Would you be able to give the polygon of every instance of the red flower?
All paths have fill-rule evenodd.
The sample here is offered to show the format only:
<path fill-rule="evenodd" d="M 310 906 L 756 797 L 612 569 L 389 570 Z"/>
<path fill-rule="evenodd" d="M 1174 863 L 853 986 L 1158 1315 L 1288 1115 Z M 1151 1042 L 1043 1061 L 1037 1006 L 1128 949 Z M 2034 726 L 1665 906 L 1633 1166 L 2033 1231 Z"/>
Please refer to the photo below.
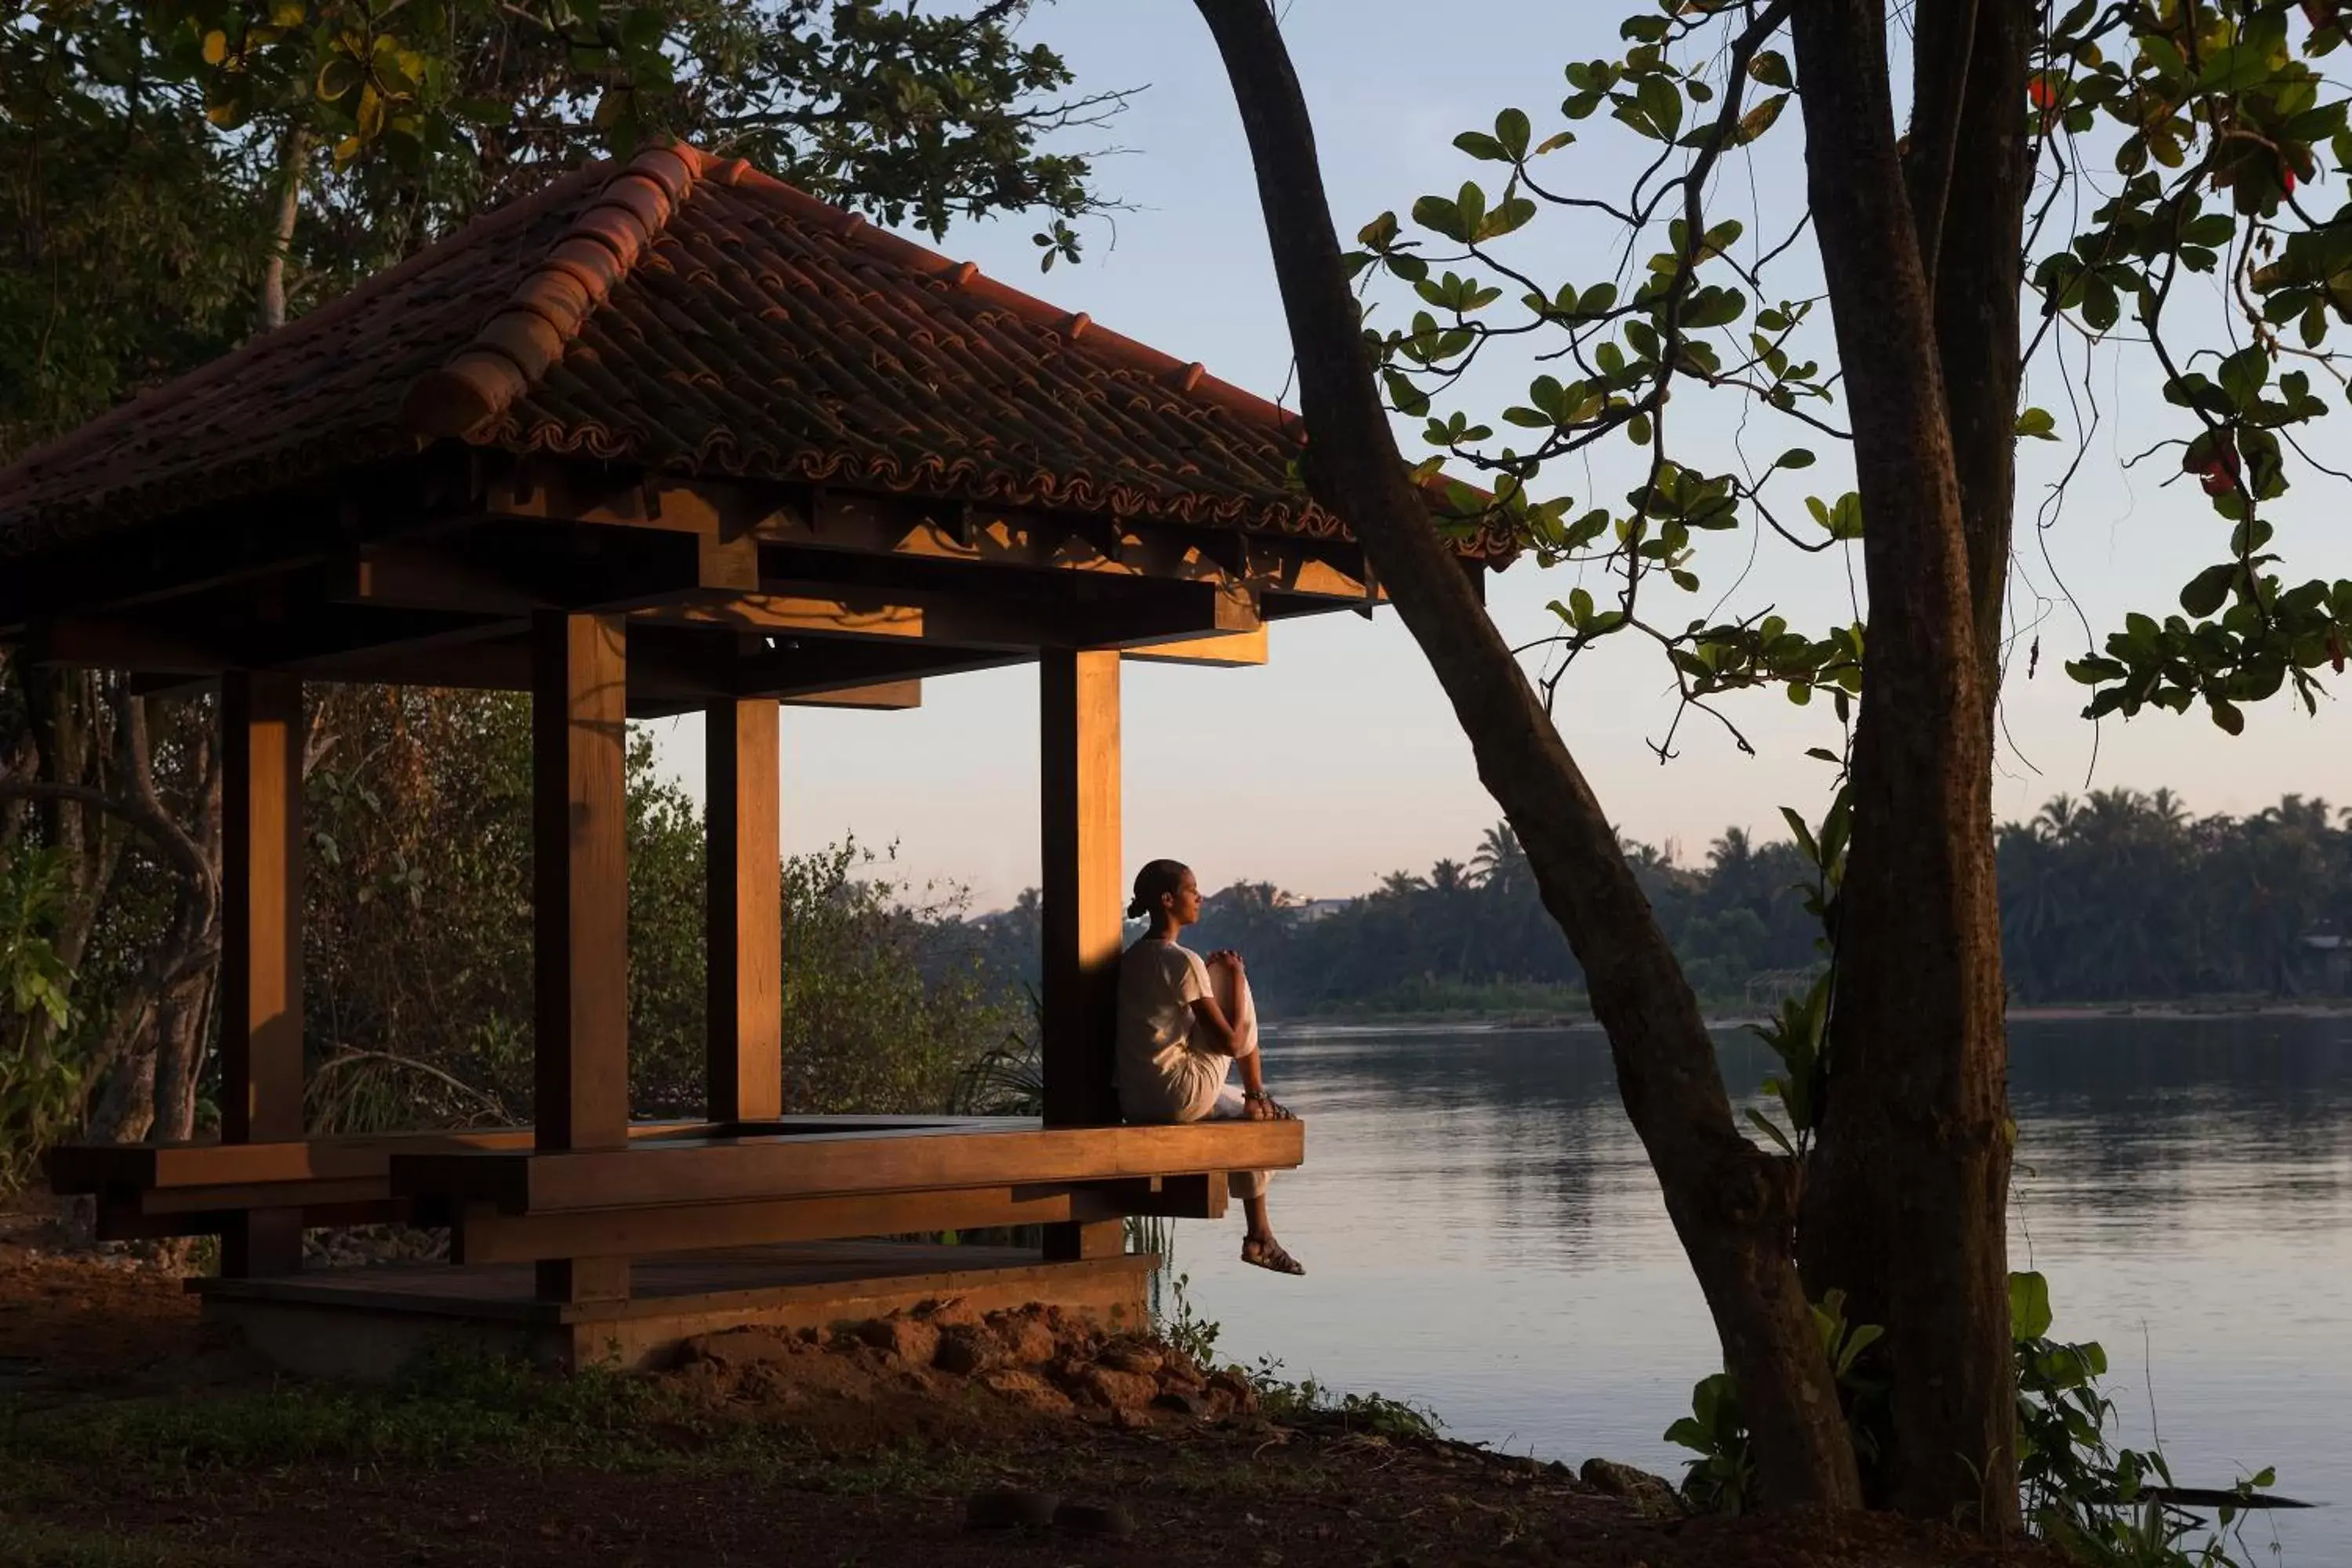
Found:
<path fill-rule="evenodd" d="M 2053 107 L 2057 98 L 2057 90 L 2048 77 L 2043 75 L 2035 75 L 2029 82 L 2029 100 L 2036 109 L 2046 110 Z"/>
<path fill-rule="evenodd" d="M 2233 443 L 2225 433 L 2216 437 L 2210 450 L 2200 454 L 2193 447 L 2184 455 L 2183 470 L 2199 477 L 2201 488 L 2208 496 L 2225 496 L 2235 489 L 2241 465 L 2239 454 Z"/>

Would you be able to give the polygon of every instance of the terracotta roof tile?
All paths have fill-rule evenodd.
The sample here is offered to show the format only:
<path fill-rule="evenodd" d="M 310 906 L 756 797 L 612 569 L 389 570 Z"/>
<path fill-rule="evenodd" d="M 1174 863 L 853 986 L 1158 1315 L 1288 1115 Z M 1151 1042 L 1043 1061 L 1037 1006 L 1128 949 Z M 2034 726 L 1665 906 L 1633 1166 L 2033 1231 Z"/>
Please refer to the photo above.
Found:
<path fill-rule="evenodd" d="M 873 226 L 746 165 L 680 145 L 577 173 L 478 222 L 323 308 L 104 416 L 0 474 L 0 556 L 31 554 L 58 542 L 416 449 L 436 439 L 640 463 L 657 469 L 835 483 L 982 501 L 1328 536 L 1346 531 L 1296 489 L 1288 470 L 1302 440 L 1295 416 L 1205 373 Z"/>

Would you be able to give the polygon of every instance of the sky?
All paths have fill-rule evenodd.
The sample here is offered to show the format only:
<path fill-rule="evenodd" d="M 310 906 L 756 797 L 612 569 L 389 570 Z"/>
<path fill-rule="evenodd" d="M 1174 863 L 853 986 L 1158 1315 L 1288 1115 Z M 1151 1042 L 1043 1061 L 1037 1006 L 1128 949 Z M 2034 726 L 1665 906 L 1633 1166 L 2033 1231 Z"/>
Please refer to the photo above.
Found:
<path fill-rule="evenodd" d="M 1126 859 L 1183 858 L 1212 889 L 1246 877 L 1310 898 L 1354 895 L 1389 871 L 1466 857 L 1499 812 L 1476 780 L 1469 749 L 1407 631 L 1388 613 L 1328 615 L 1276 626 L 1265 668 L 1124 667 Z M 2352 741 L 2341 705 L 2324 700 L 2316 719 L 2284 699 L 2257 709 L 2234 740 L 2194 712 L 2090 725 L 2061 666 L 2137 609 L 2164 615 L 2189 574 L 2226 553 L 2224 530 L 2170 461 L 2124 464 L 2164 421 L 2141 361 L 2105 359 L 2070 391 L 2046 356 L 2030 374 L 2028 401 L 2050 406 L 2071 438 L 2097 403 L 2084 468 L 2052 527 L 2021 531 L 2021 574 L 2011 595 L 2043 647 L 2038 673 L 2006 683 L 1995 810 L 2023 817 L 2059 791 L 2170 785 L 2198 812 L 2249 813 L 2291 791 L 2352 804 Z M 1128 208 L 1085 228 L 1085 260 L 1040 276 L 1029 217 L 957 226 L 936 247 L 1018 287 L 1270 397 L 1286 392 L 1290 356 L 1245 146 L 1215 48 L 1189 0 L 1066 0 L 1038 8 L 1029 35 L 1062 51 L 1084 89 L 1139 88 L 1131 108 L 1086 145 L 1118 149 L 1097 163 L 1098 188 Z M 1558 127 L 1565 63 L 1613 53 L 1620 6 L 1590 0 L 1454 0 L 1436 37 L 1427 6 L 1392 0 L 1290 0 L 1285 27 L 1313 112 L 1334 216 L 1343 231 L 1482 172 L 1449 144 L 1515 103 L 1535 117 L 1538 139 Z M 796 852 L 854 837 L 896 856 L 900 877 L 968 888 L 974 909 L 998 908 L 1038 879 L 1036 671 L 1031 667 L 929 680 L 919 710 L 888 714 L 787 708 L 783 726 L 783 842 Z M 1733 710 L 1757 755 L 1704 719 L 1686 720 L 1664 764 L 1651 749 L 1675 716 L 1658 655 L 1627 647 L 1588 655 L 1560 687 L 1555 717 L 1620 829 L 1697 862 L 1727 825 L 1778 837 L 1781 805 L 1819 815 L 1830 771 L 1803 752 L 1839 742 L 1829 710 L 1759 693 Z M 1686 614 L 1706 614 L 1738 576 L 1733 610 L 1765 608 L 1814 628 L 1853 618 L 1855 605 L 1843 558 L 1762 547 L 1744 576 L 1745 538 L 1701 571 L 1710 583 Z M 2306 482 L 2277 516 L 2292 575 L 2352 576 L 2338 496 Z M 1577 576 L 1523 562 L 1489 582 L 1488 610 L 1516 643 L 1541 637 Z M 1787 116 L 1774 156 L 1734 174 L 1756 214 L 1749 246 L 1801 209 L 1796 115 Z M 1556 188 L 1622 194 L 1634 145 L 1601 118 L 1550 163 Z M 1553 216 L 1535 225 L 1517 259 L 1548 279 L 1606 277 L 1605 237 Z M 1693 430 L 1726 463 L 1797 444 L 1803 432 L 1743 426 L 1729 400 L 1692 411 Z M 660 763 L 698 795 L 703 766 L 698 719 L 652 724 Z M 2071 447 L 2025 443 L 2020 510 L 2036 507 Z M 1491 416 L 1530 372 L 1522 363 L 1473 380 L 1462 405 Z M 1846 488 L 1832 443 L 1811 439 L 1822 458 L 1808 487 L 1831 496 Z M 1609 499 L 1627 487 L 1605 468 L 1561 487 Z"/>

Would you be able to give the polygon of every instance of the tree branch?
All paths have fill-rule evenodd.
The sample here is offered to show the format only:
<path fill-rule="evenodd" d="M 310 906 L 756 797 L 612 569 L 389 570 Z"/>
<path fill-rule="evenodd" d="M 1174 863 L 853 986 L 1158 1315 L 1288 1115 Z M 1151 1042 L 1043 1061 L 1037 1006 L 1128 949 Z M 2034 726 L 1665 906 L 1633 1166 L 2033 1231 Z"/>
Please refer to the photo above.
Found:
<path fill-rule="evenodd" d="M 1913 104 L 1905 173 L 1922 268 L 1933 289 L 1958 147 L 1980 0 L 1917 0 L 1914 10 Z"/>

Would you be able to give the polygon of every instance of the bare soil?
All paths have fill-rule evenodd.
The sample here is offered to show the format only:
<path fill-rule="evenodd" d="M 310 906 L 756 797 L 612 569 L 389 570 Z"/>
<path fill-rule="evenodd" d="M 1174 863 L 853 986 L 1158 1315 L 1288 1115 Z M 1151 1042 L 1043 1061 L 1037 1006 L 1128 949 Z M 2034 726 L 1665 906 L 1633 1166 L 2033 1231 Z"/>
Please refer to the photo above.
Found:
<path fill-rule="evenodd" d="M 976 1320 L 954 1309 L 814 1338 L 726 1336 L 635 1393 L 622 1443 L 572 1437 L 563 1414 L 535 1413 L 499 1445 L 453 1417 L 447 1450 L 437 1449 L 431 1394 L 382 1405 L 381 1396 L 287 1384 L 206 1327 L 171 1271 L 149 1264 L 60 1253 L 37 1216 L 0 1217 L 0 1563 L 16 1568 L 128 1564 L 545 1565 L 856 1564 L 919 1568 L 1001 1563 L 1193 1565 L 1553 1563 L 1573 1568 L 2048 1568 L 2056 1559 L 1879 1516 L 1685 1519 L 1582 1480 L 1565 1468 L 1304 1413 L 1269 1420 L 1236 1379 L 1220 1384 L 1162 1347 L 1104 1339 L 1043 1312 Z M 1055 1498 L 1097 1510 L 1042 1530 L 971 1528 L 971 1500 L 1004 1487 L 1049 1512 Z"/>

